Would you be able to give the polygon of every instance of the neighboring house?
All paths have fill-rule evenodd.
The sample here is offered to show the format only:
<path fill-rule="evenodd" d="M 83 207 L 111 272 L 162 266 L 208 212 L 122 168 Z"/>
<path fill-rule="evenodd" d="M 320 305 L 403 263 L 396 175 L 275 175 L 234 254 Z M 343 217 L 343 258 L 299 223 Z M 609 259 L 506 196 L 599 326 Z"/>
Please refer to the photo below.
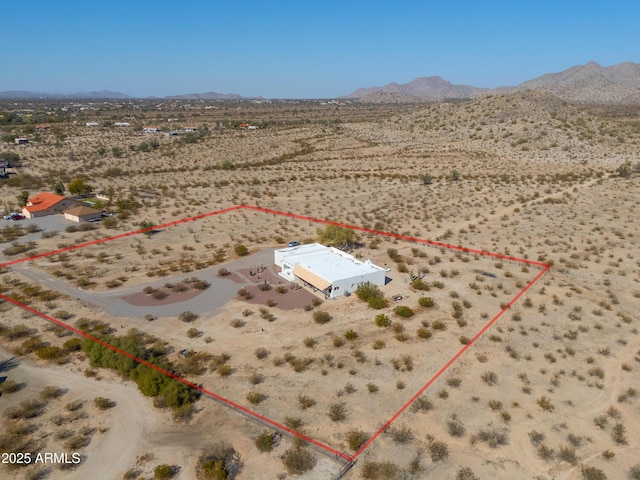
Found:
<path fill-rule="evenodd" d="M 186 133 L 191 132 L 197 132 L 197 127 L 193 127 L 187 126 L 189 127 L 184 127 L 183 126 L 182 131 Z"/>
<path fill-rule="evenodd" d="M 101 125 L 97 122 L 86 122 L 86 126 L 89 127 L 98 127 Z"/>
<path fill-rule="evenodd" d="M 239 123 L 239 128 L 242 128 L 246 129 L 250 126 L 249 125 L 248 123 L 241 123 L 240 125 Z"/>
<path fill-rule="evenodd" d="M 74 199 L 46 192 L 44 192 L 28 199 L 27 205 L 22 210 L 22 214 L 27 218 L 35 218 L 60 213 L 76 205 L 77 201 Z"/>
<path fill-rule="evenodd" d="M 64 211 L 64 215 L 65 219 L 73 221 L 78 223 L 85 222 L 94 221 L 102 218 L 102 211 L 86 206 L 80 205 L 81 206 L 76 206 Z"/>
<path fill-rule="evenodd" d="M 35 130 L 45 131 L 49 129 L 54 125 L 51 124 L 41 124 L 35 126 Z"/>
<path fill-rule="evenodd" d="M 354 292 L 359 284 L 369 282 L 378 286 L 385 285 L 387 270 L 375 265 L 369 260 L 363 262 L 356 259 L 351 255 L 335 248 L 314 243 L 274 250 L 274 263 L 281 268 L 279 275 L 291 282 L 300 282 L 316 291 L 324 294 L 326 298 L 334 298 Z"/>
<path fill-rule="evenodd" d="M 143 133 L 160 133 L 161 129 L 157 126 L 144 126 L 143 129 Z"/>
<path fill-rule="evenodd" d="M 20 145 L 28 144 L 29 140 L 25 137 L 17 137 L 19 138 L 15 138 L 15 144 Z"/>
<path fill-rule="evenodd" d="M 115 122 L 114 125 L 115 126 L 119 127 L 126 126 L 130 126 L 130 123 L 128 122 Z"/>

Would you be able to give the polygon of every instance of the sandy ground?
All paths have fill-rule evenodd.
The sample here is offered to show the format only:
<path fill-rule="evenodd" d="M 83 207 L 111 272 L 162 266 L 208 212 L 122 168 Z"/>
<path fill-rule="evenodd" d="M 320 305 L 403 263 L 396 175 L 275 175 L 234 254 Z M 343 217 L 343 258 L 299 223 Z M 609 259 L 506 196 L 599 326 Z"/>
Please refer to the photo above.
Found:
<path fill-rule="evenodd" d="M 434 407 L 427 411 L 406 410 L 366 451 L 345 478 L 360 478 L 365 463 L 390 461 L 407 472 L 419 451 L 421 469 L 413 478 L 455 478 L 460 468 L 469 467 L 478 478 L 582 479 L 582 468 L 597 468 L 611 478 L 623 478 L 638 461 L 638 418 L 639 284 L 636 212 L 640 201 L 637 178 L 617 178 L 615 168 L 625 161 L 637 159 L 638 137 L 633 121 L 603 119 L 545 97 L 520 95 L 393 111 L 393 116 L 333 125 L 310 124 L 260 130 L 249 135 L 219 130 L 198 145 L 179 145 L 162 138 L 159 151 L 109 159 L 109 166 L 129 171 L 108 181 L 145 202 L 137 218 L 122 221 L 114 230 L 68 233 L 37 241 L 34 253 L 77 244 L 133 229 L 145 217 L 157 224 L 243 203 L 292 212 L 494 252 L 553 263 L 553 268 L 532 288 L 424 394 Z M 272 264 L 270 250 L 291 240 L 314 241 L 321 224 L 241 210 L 167 228 L 150 237 L 130 237 L 14 267 L 2 274 L 3 292 L 25 297 L 33 307 L 52 315 L 61 310 L 71 312 L 70 324 L 83 317 L 105 320 L 122 333 L 135 326 L 170 343 L 174 362 L 183 348 L 213 354 L 229 353 L 232 374 L 225 378 L 212 371 L 191 379 L 233 401 L 248 406 L 247 393 L 257 390 L 268 397 L 253 409 L 278 421 L 297 416 L 305 423 L 301 431 L 339 450 L 350 451 L 346 434 L 357 429 L 371 435 L 418 391 L 455 353 L 539 272 L 532 267 L 362 234 L 363 248 L 354 253 L 391 268 L 385 296 L 400 294 L 416 315 L 406 320 L 393 315 L 394 302 L 383 311 L 394 323 L 385 329 L 374 325 L 376 313 L 354 298 L 326 301 L 311 311 L 277 304 L 268 308 L 266 296 L 243 301 L 236 294 L 243 285 L 254 289 L 246 269 Z M 181 466 L 180 478 L 192 478 L 199 447 L 193 438 L 209 443 L 223 435 L 242 453 L 245 464 L 239 478 L 274 478 L 284 470 L 278 456 L 290 445 L 289 439 L 270 454 L 258 454 L 252 440 L 263 427 L 200 399 L 199 412 L 189 426 L 176 425 L 144 398 L 148 418 L 163 418 L 162 429 L 152 422 L 139 446 L 127 441 L 127 462 L 117 462 L 120 477 L 148 451 L 154 456 L 140 467 L 149 475 L 153 465 L 173 462 Z M 149 285 L 158 287 L 196 276 L 213 286 L 185 302 L 136 306 L 121 299 Z M 142 141 L 126 132 L 77 132 L 66 147 L 90 156 L 98 142 L 111 146 Z M 53 343 L 61 341 L 38 320 L 3 303 L 1 312 L 4 325 L 28 322 Z M 27 150 L 30 160 L 56 158 L 61 167 L 77 173 L 78 164 L 62 155 L 51 142 Z M 59 291 L 64 295 L 49 302 L 26 296 L 13 279 Z M 409 272 L 424 268 L 426 281 L 443 283 L 422 293 L 409 287 Z M 304 478 L 330 478 L 337 465 L 318 454 L 318 465 Z M 449 457 L 434 462 L 429 449 L 434 439 L 448 444 Z M 345 404 L 347 419 L 333 423 L 326 413 L 336 402 Z M 323 326 L 313 323 L 313 310 L 327 311 L 333 319 Z M 185 325 L 176 317 L 185 309 L 199 314 L 197 321 Z M 88 449 L 110 440 L 111 430 L 93 437 Z M 435 308 L 419 308 L 418 299 L 425 294 L 435 300 Z M 247 245 L 252 255 L 235 259 L 234 246 Z M 359 334 L 356 340 L 334 343 L 351 328 Z M 453 302 L 463 304 L 463 323 L 453 317 Z M 459 436 L 451 433 L 450 423 L 457 419 L 464 427 Z M 121 416 L 119 405 L 101 414 L 107 419 Z M 216 274 L 222 266 L 239 273 L 220 279 Z M 298 403 L 301 394 L 316 402 L 305 410 Z M 400 443 L 396 433 L 404 425 L 411 437 Z M 79 374 L 85 396 L 93 381 Z M 35 363 L 44 372 L 70 369 Z M 502 443 L 492 446 L 482 438 L 499 435 Z M 417 329 L 430 328 L 432 337 L 421 340 Z M 618 424 L 626 428 L 623 439 L 613 436 Z M 269 356 L 259 361 L 255 349 L 266 348 Z M 387 250 L 394 248 L 403 259 L 394 262 Z M 187 329 L 196 328 L 202 335 L 188 338 Z M 108 165 L 96 165 L 84 170 L 100 172 Z M 144 321 L 146 313 L 160 317 L 155 322 Z M 431 175 L 431 184 L 423 185 L 423 174 Z M 91 281 L 79 290 L 80 279 Z M 438 320 L 447 328 L 434 330 Z M 166 187 L 169 172 L 173 188 Z M 411 369 L 402 360 L 411 357 Z"/>

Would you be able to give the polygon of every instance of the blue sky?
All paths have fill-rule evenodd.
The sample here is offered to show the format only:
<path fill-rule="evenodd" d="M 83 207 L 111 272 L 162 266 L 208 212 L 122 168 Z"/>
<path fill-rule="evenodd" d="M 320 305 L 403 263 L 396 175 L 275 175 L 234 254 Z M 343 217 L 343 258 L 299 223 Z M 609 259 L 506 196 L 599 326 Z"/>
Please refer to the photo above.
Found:
<path fill-rule="evenodd" d="M 159 96 L 210 91 L 273 98 L 329 98 L 347 94 L 360 87 L 380 86 L 391 82 L 406 83 L 417 77 L 438 75 L 452 82 L 482 87 L 510 85 L 593 60 L 605 66 L 627 61 L 640 62 L 640 2 L 629 0 L 596 1 L 582 0 L 522 2 L 512 1 L 408 1 L 348 0 L 300 1 L 138 0 L 112 0 L 101 2 L 90 0 L 32 0 L 11 12 L 3 23 L 4 57 L 0 75 L 0 90 L 24 90 L 66 93 L 106 89 L 136 96 Z"/>

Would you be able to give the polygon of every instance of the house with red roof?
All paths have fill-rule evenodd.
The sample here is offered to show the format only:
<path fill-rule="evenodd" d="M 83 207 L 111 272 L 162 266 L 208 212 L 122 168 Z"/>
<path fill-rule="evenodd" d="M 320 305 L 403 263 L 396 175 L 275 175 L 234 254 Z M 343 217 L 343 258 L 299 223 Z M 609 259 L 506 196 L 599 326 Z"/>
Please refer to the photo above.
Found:
<path fill-rule="evenodd" d="M 35 218 L 60 213 L 76 205 L 77 201 L 74 199 L 46 192 L 41 193 L 28 199 L 26 206 L 22 210 L 22 214 L 27 218 Z"/>

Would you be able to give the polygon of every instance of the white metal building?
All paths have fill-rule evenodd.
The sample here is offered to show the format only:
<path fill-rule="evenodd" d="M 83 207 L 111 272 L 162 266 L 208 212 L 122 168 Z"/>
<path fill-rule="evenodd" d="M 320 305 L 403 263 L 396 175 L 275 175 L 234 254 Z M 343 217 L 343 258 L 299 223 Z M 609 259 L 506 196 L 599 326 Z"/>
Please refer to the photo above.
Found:
<path fill-rule="evenodd" d="M 355 291 L 359 283 L 370 282 L 378 286 L 385 285 L 386 270 L 373 264 L 370 260 L 363 262 L 358 260 L 351 255 L 335 248 L 314 243 L 274 250 L 274 263 L 282 269 L 279 275 L 289 281 L 303 284 L 323 293 L 326 298 L 335 298 Z"/>

